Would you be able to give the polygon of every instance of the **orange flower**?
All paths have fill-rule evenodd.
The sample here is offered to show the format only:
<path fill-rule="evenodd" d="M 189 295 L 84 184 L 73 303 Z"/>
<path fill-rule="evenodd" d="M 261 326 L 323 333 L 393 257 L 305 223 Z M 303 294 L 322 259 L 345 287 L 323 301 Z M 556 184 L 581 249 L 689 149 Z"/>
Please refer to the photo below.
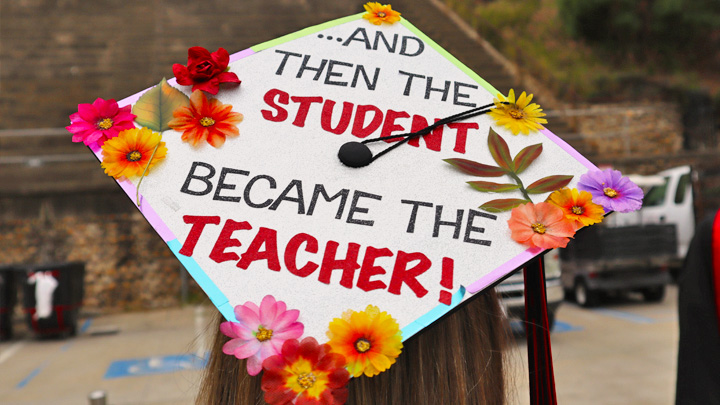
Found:
<path fill-rule="evenodd" d="M 146 166 L 150 163 L 148 171 L 161 160 L 165 158 L 167 151 L 165 143 L 161 141 L 162 137 L 160 133 L 154 133 L 149 128 L 133 129 L 121 131 L 117 137 L 107 140 L 102 146 L 102 152 L 103 160 L 101 165 L 105 170 L 106 174 L 115 178 L 139 176 L 144 172 Z M 152 155 L 152 161 L 149 160 Z M 153 157 L 153 150 L 155 153 Z"/>
<path fill-rule="evenodd" d="M 390 24 L 400 21 L 400 13 L 391 9 L 391 4 L 383 5 L 377 2 L 369 2 L 364 5 L 366 12 L 362 17 L 375 25 L 380 25 L 384 22 Z"/>
<path fill-rule="evenodd" d="M 576 230 L 582 227 L 601 222 L 604 216 L 604 211 L 603 207 L 592 202 L 592 195 L 586 191 L 579 191 L 576 189 L 562 188 L 564 189 L 554 191 L 548 198 L 547 202 L 554 204 L 563 210 L 566 218 L 572 222 Z"/>
<path fill-rule="evenodd" d="M 563 210 L 555 205 L 548 203 L 542 202 L 537 204 L 529 203 L 514 208 L 511 213 L 511 217 L 508 222 L 512 237 L 516 242 L 527 245 L 530 247 L 538 247 L 544 249 L 550 249 L 558 247 L 565 247 L 575 232 L 574 228 L 571 222 L 566 219 Z"/>
<path fill-rule="evenodd" d="M 327 335 L 333 352 L 343 355 L 347 362 L 347 368 L 351 376 L 358 377 L 364 374 L 369 377 L 376 375 L 390 367 L 401 352 L 402 346 L 402 338 L 398 323 L 386 312 L 382 312 L 375 306 L 369 304 L 364 312 L 348 311 L 344 312 L 342 318 L 336 318 L 330 323 Z"/>
<path fill-rule="evenodd" d="M 232 111 L 232 105 L 222 103 L 216 99 L 208 99 L 202 91 L 196 90 L 191 94 L 189 106 L 180 107 L 173 112 L 174 118 L 167 124 L 172 128 L 178 131 L 183 131 L 182 140 L 195 146 L 204 140 L 214 147 L 219 147 L 224 144 L 226 137 L 234 137 L 240 135 L 237 126 L 243 119 L 243 115 Z"/>

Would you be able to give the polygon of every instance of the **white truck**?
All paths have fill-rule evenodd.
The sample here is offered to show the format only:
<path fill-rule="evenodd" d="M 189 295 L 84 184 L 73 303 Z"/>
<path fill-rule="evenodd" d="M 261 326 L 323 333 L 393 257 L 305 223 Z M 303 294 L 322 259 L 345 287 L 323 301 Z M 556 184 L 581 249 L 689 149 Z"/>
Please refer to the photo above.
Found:
<path fill-rule="evenodd" d="M 598 304 L 604 292 L 640 291 L 648 302 L 663 300 L 666 285 L 671 281 L 670 270 L 680 266 L 685 255 L 694 232 L 695 223 L 693 193 L 693 172 L 688 165 L 662 171 L 654 176 L 633 176 L 633 181 L 646 190 L 642 209 L 632 213 L 613 213 L 600 224 L 581 230 L 560 254 L 560 260 L 562 272 L 561 281 L 567 295 L 572 296 L 581 306 L 593 306 Z"/>

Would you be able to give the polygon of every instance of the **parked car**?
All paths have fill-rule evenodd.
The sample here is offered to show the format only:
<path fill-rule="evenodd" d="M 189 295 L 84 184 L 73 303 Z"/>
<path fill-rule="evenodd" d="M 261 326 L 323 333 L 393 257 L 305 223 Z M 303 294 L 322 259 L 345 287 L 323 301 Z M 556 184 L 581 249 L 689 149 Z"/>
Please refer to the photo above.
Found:
<path fill-rule="evenodd" d="M 635 176 L 634 181 L 646 190 L 642 209 L 632 213 L 614 213 L 601 223 L 580 230 L 560 255 L 562 274 L 561 280 L 567 296 L 572 297 L 582 306 L 596 306 L 604 293 L 631 291 L 641 292 L 646 301 L 661 301 L 665 293 L 665 286 L 671 282 L 670 270 L 680 266 L 694 232 L 695 223 L 692 187 L 693 173 L 688 165 L 663 171 L 654 176 Z"/>
<path fill-rule="evenodd" d="M 524 280 L 523 271 L 520 270 L 499 284 L 496 288 L 497 293 L 500 295 L 501 303 L 506 315 L 510 318 L 522 321 L 525 317 Z M 549 328 L 552 329 L 555 321 L 557 311 L 563 300 L 563 290 L 560 278 L 561 272 L 557 248 L 545 254 L 544 258 L 548 312 Z"/>

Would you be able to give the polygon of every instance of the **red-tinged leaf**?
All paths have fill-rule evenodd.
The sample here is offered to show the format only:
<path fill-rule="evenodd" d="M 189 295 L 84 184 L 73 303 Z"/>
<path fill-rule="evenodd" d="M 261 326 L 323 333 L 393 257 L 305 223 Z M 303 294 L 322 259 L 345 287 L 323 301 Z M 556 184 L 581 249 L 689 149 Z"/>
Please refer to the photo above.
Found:
<path fill-rule="evenodd" d="M 525 147 L 514 157 L 513 164 L 515 168 L 515 173 L 518 174 L 523 172 L 542 152 L 543 148 L 542 144 L 536 144 Z"/>
<path fill-rule="evenodd" d="M 499 167 L 487 165 L 469 160 L 457 158 L 452 158 L 450 159 L 444 159 L 444 161 L 452 165 L 464 173 L 475 176 L 482 177 L 499 177 L 507 172 Z"/>
<path fill-rule="evenodd" d="M 511 171 L 514 169 L 512 158 L 511 158 L 508 145 L 501 136 L 496 133 L 491 127 L 490 129 L 488 139 L 488 144 L 490 152 L 497 164 L 502 168 Z"/>
<path fill-rule="evenodd" d="M 536 181 L 527 187 L 526 189 L 529 194 L 539 194 L 554 191 L 564 187 L 572 180 L 573 176 L 565 175 L 552 175 L 554 176 L 549 176 Z"/>
<path fill-rule="evenodd" d="M 501 212 L 508 211 L 518 206 L 529 202 L 523 199 L 498 199 L 489 201 L 478 208 L 488 212 L 497 213 Z"/>
<path fill-rule="evenodd" d="M 498 183 L 483 181 L 471 181 L 467 183 L 478 191 L 487 192 L 494 192 L 498 193 L 512 191 L 519 189 L 519 185 L 506 183 L 502 184 Z"/>

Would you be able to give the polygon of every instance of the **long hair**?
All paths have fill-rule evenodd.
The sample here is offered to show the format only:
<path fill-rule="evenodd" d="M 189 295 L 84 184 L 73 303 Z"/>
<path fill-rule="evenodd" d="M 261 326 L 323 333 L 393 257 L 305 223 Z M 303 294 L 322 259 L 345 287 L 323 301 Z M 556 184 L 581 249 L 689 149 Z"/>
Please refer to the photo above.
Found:
<path fill-rule="evenodd" d="M 508 329 L 494 290 L 490 290 L 479 294 L 463 306 L 406 341 L 402 353 L 388 370 L 373 377 L 352 378 L 348 385 L 349 395 L 346 405 L 384 405 L 407 404 L 427 405 L 444 404 L 470 405 L 481 404 L 500 405 L 505 404 L 507 383 L 504 372 L 507 362 Z M 224 320 L 218 312 L 214 338 L 209 359 L 196 401 L 197 405 L 240 405 L 265 404 L 261 387 L 261 376 L 249 376 L 246 370 L 246 361 L 237 359 L 233 356 L 223 354 L 222 347 L 229 339 L 219 332 L 219 324 Z"/>

